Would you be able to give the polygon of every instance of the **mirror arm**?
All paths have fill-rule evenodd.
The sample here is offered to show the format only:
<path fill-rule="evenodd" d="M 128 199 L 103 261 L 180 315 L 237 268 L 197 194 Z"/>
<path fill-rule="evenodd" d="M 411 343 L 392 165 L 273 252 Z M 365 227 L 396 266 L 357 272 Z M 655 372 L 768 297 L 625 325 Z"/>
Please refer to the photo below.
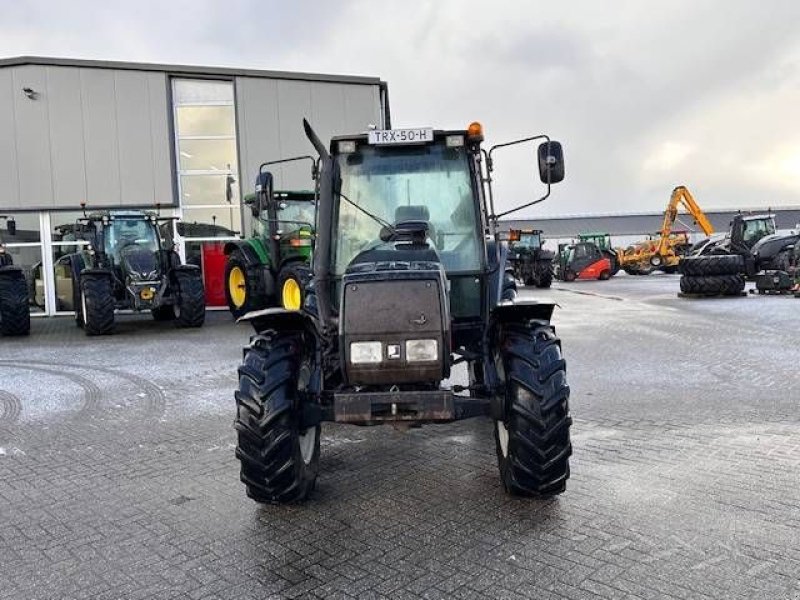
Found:
<path fill-rule="evenodd" d="M 487 164 L 491 164 L 491 156 L 494 151 L 501 148 L 533 141 L 542 139 L 550 142 L 551 140 L 549 136 L 543 134 L 535 136 L 495 145 L 491 147 L 488 153 L 488 157 L 490 162 Z"/>
<path fill-rule="evenodd" d="M 312 164 L 312 174 L 314 173 L 316 165 L 316 160 L 312 156 L 308 155 L 303 155 L 290 158 L 271 161 L 266 162 L 262 163 L 259 167 L 259 175 L 264 171 L 264 167 L 271 165 L 284 163 L 296 161 L 301 160 L 310 160 Z"/>
<path fill-rule="evenodd" d="M 536 200 L 501 213 L 497 215 L 493 215 L 494 219 L 497 220 L 502 217 L 537 204 L 547 199 L 551 192 L 551 185 L 549 181 L 548 181 L 546 194 Z"/>
<path fill-rule="evenodd" d="M 483 152 L 486 157 L 487 171 L 487 176 L 486 180 L 489 185 L 491 214 L 489 218 L 496 222 L 502 217 L 539 203 L 547 199 L 550 194 L 550 181 L 548 181 L 546 194 L 540 198 L 532 202 L 517 207 L 499 214 L 495 214 L 490 174 L 493 168 L 493 161 L 492 154 L 495 150 L 506 147 L 521 144 L 538 140 L 545 140 L 549 143 L 551 140 L 548 135 L 542 134 L 495 145 L 491 147 L 488 153 L 484 150 Z"/>

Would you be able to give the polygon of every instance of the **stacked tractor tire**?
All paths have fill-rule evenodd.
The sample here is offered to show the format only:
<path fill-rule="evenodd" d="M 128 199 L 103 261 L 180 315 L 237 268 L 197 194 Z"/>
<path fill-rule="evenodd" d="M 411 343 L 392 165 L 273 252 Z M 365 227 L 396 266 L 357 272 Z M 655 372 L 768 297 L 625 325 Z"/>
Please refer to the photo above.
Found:
<path fill-rule="evenodd" d="M 4 336 L 15 336 L 28 335 L 30 330 L 29 298 L 27 281 L 21 268 L 13 266 L 10 256 L 0 251 L 0 332 Z"/>
<path fill-rule="evenodd" d="M 744 259 L 741 255 L 733 254 L 719 254 L 687 257 L 681 260 L 680 265 L 681 278 L 680 283 L 681 293 L 689 295 L 712 296 L 740 296 L 745 289 L 745 264 Z"/>

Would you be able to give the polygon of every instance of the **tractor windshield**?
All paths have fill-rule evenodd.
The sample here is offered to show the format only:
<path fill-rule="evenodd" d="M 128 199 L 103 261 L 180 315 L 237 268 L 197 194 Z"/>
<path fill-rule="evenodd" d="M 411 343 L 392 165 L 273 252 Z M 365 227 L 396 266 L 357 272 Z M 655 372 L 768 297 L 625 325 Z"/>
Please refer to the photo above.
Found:
<path fill-rule="evenodd" d="M 762 219 L 757 219 L 745 220 L 744 227 L 743 238 L 745 242 L 753 244 L 762 238 L 768 235 L 774 234 L 776 230 L 775 224 L 773 218 L 764 218 Z"/>
<path fill-rule="evenodd" d="M 305 201 L 282 201 L 279 206 L 277 216 L 281 228 L 287 231 L 296 231 L 304 227 L 313 229 L 315 218 L 315 208 L 313 202 Z"/>
<path fill-rule="evenodd" d="M 111 220 L 110 226 L 106 229 L 104 242 L 106 253 L 114 257 L 115 261 L 119 261 L 120 252 L 124 247 L 135 245 L 144 250 L 155 253 L 159 251 L 159 246 L 154 225 L 148 220 L 141 218 L 132 218 L 116 217 Z"/>
<path fill-rule="evenodd" d="M 466 149 L 462 147 L 446 148 L 443 143 L 421 146 L 359 146 L 357 153 L 338 155 L 341 177 L 341 193 L 351 202 L 339 201 L 333 255 L 335 275 L 342 274 L 354 257 L 364 250 L 380 245 L 381 220 L 392 225 L 407 220 L 421 220 L 429 222 L 429 235 L 448 273 L 480 270 L 480 232 Z"/>
<path fill-rule="evenodd" d="M 540 234 L 521 234 L 519 241 L 517 244 L 518 246 L 531 249 L 539 249 L 541 245 Z"/>

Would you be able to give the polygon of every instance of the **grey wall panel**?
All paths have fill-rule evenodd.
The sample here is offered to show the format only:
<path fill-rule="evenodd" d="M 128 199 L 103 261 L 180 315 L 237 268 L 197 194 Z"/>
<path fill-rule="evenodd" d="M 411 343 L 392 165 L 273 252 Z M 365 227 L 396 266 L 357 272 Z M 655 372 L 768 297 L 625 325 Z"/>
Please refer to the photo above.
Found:
<path fill-rule="evenodd" d="M 303 118 L 311 119 L 311 83 L 307 82 L 279 80 L 278 87 L 279 133 L 281 158 L 286 158 L 314 153 L 313 148 L 308 141 L 305 135 L 302 123 Z M 310 177 L 310 161 L 299 161 L 283 165 L 280 171 L 279 186 L 285 189 L 313 189 L 313 183 Z"/>
<path fill-rule="evenodd" d="M 237 119 L 240 189 L 243 195 L 252 192 L 255 179 L 259 165 L 265 161 L 281 158 L 280 150 L 277 80 L 250 78 L 237 78 L 236 83 Z"/>
<path fill-rule="evenodd" d="M 46 75 L 45 67 L 33 66 L 24 66 L 13 69 L 13 88 L 20 91 L 25 87 L 31 88 L 39 93 L 39 97 L 33 101 L 21 93 L 14 93 L 14 109 L 16 128 L 17 167 L 19 180 L 19 201 L 22 206 L 53 206 L 53 193 L 51 177 L 50 140 Z"/>
<path fill-rule="evenodd" d="M 21 90 L 14 88 L 12 69 L 0 69 L 0 210 L 19 207 L 19 190 L 14 109 L 14 94 L 21 94 Z"/>
<path fill-rule="evenodd" d="M 341 85 L 345 98 L 344 108 L 345 112 L 345 126 L 348 130 L 342 133 L 358 133 L 367 131 L 369 125 L 381 126 L 380 96 L 378 86 Z"/>
<path fill-rule="evenodd" d="M 310 83 L 311 93 L 311 112 L 309 119 L 321 139 L 327 144 L 332 136 L 348 133 L 345 103 L 345 93 L 343 86 L 321 83 Z"/>
<path fill-rule="evenodd" d="M 47 102 L 50 132 L 52 170 L 53 206 L 77 208 L 86 198 L 86 171 L 81 98 L 80 74 L 78 68 L 56 67 L 47 67 Z"/>
<path fill-rule="evenodd" d="M 151 151 L 154 189 L 153 196 L 153 201 L 166 206 L 177 203 L 177 198 L 175 193 L 172 160 L 172 131 L 170 127 L 172 109 L 168 100 L 168 88 L 169 82 L 165 73 L 148 73 L 148 85 L 150 116 Z"/>
<path fill-rule="evenodd" d="M 81 95 L 86 163 L 86 200 L 89 206 L 118 206 L 120 202 L 120 169 L 118 143 L 114 72 L 109 70 L 89 69 L 81 69 L 79 74 L 81 83 Z"/>
<path fill-rule="evenodd" d="M 116 71 L 114 75 L 116 102 L 120 172 L 121 204 L 128 206 L 151 204 L 154 194 L 153 166 L 150 121 L 150 98 L 148 88 L 148 77 L 147 73 Z"/>

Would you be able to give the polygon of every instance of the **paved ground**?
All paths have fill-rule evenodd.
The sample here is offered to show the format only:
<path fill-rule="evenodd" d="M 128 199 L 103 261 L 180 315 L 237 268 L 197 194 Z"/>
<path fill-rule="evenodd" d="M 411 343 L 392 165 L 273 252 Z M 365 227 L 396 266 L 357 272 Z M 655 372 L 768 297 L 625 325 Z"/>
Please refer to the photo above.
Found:
<path fill-rule="evenodd" d="M 400 433 L 390 428 L 324 427 L 320 482 L 312 502 L 296 507 L 260 507 L 245 497 L 233 451 L 233 395 L 235 368 L 250 331 L 217 312 L 201 331 L 178 331 L 144 320 L 125 319 L 117 336 L 86 341 L 69 320 L 35 320 L 30 340 L 0 339 L 0 598 L 262 598 L 267 597 L 380 598 L 800 598 L 800 300 L 784 297 L 692 301 L 676 299 L 676 277 L 619 277 L 611 281 L 567 284 L 541 294 L 561 304 L 555 320 L 568 358 L 574 418 L 572 476 L 567 492 L 553 501 L 519 500 L 504 495 L 498 482 L 490 424 L 481 419 Z"/>

